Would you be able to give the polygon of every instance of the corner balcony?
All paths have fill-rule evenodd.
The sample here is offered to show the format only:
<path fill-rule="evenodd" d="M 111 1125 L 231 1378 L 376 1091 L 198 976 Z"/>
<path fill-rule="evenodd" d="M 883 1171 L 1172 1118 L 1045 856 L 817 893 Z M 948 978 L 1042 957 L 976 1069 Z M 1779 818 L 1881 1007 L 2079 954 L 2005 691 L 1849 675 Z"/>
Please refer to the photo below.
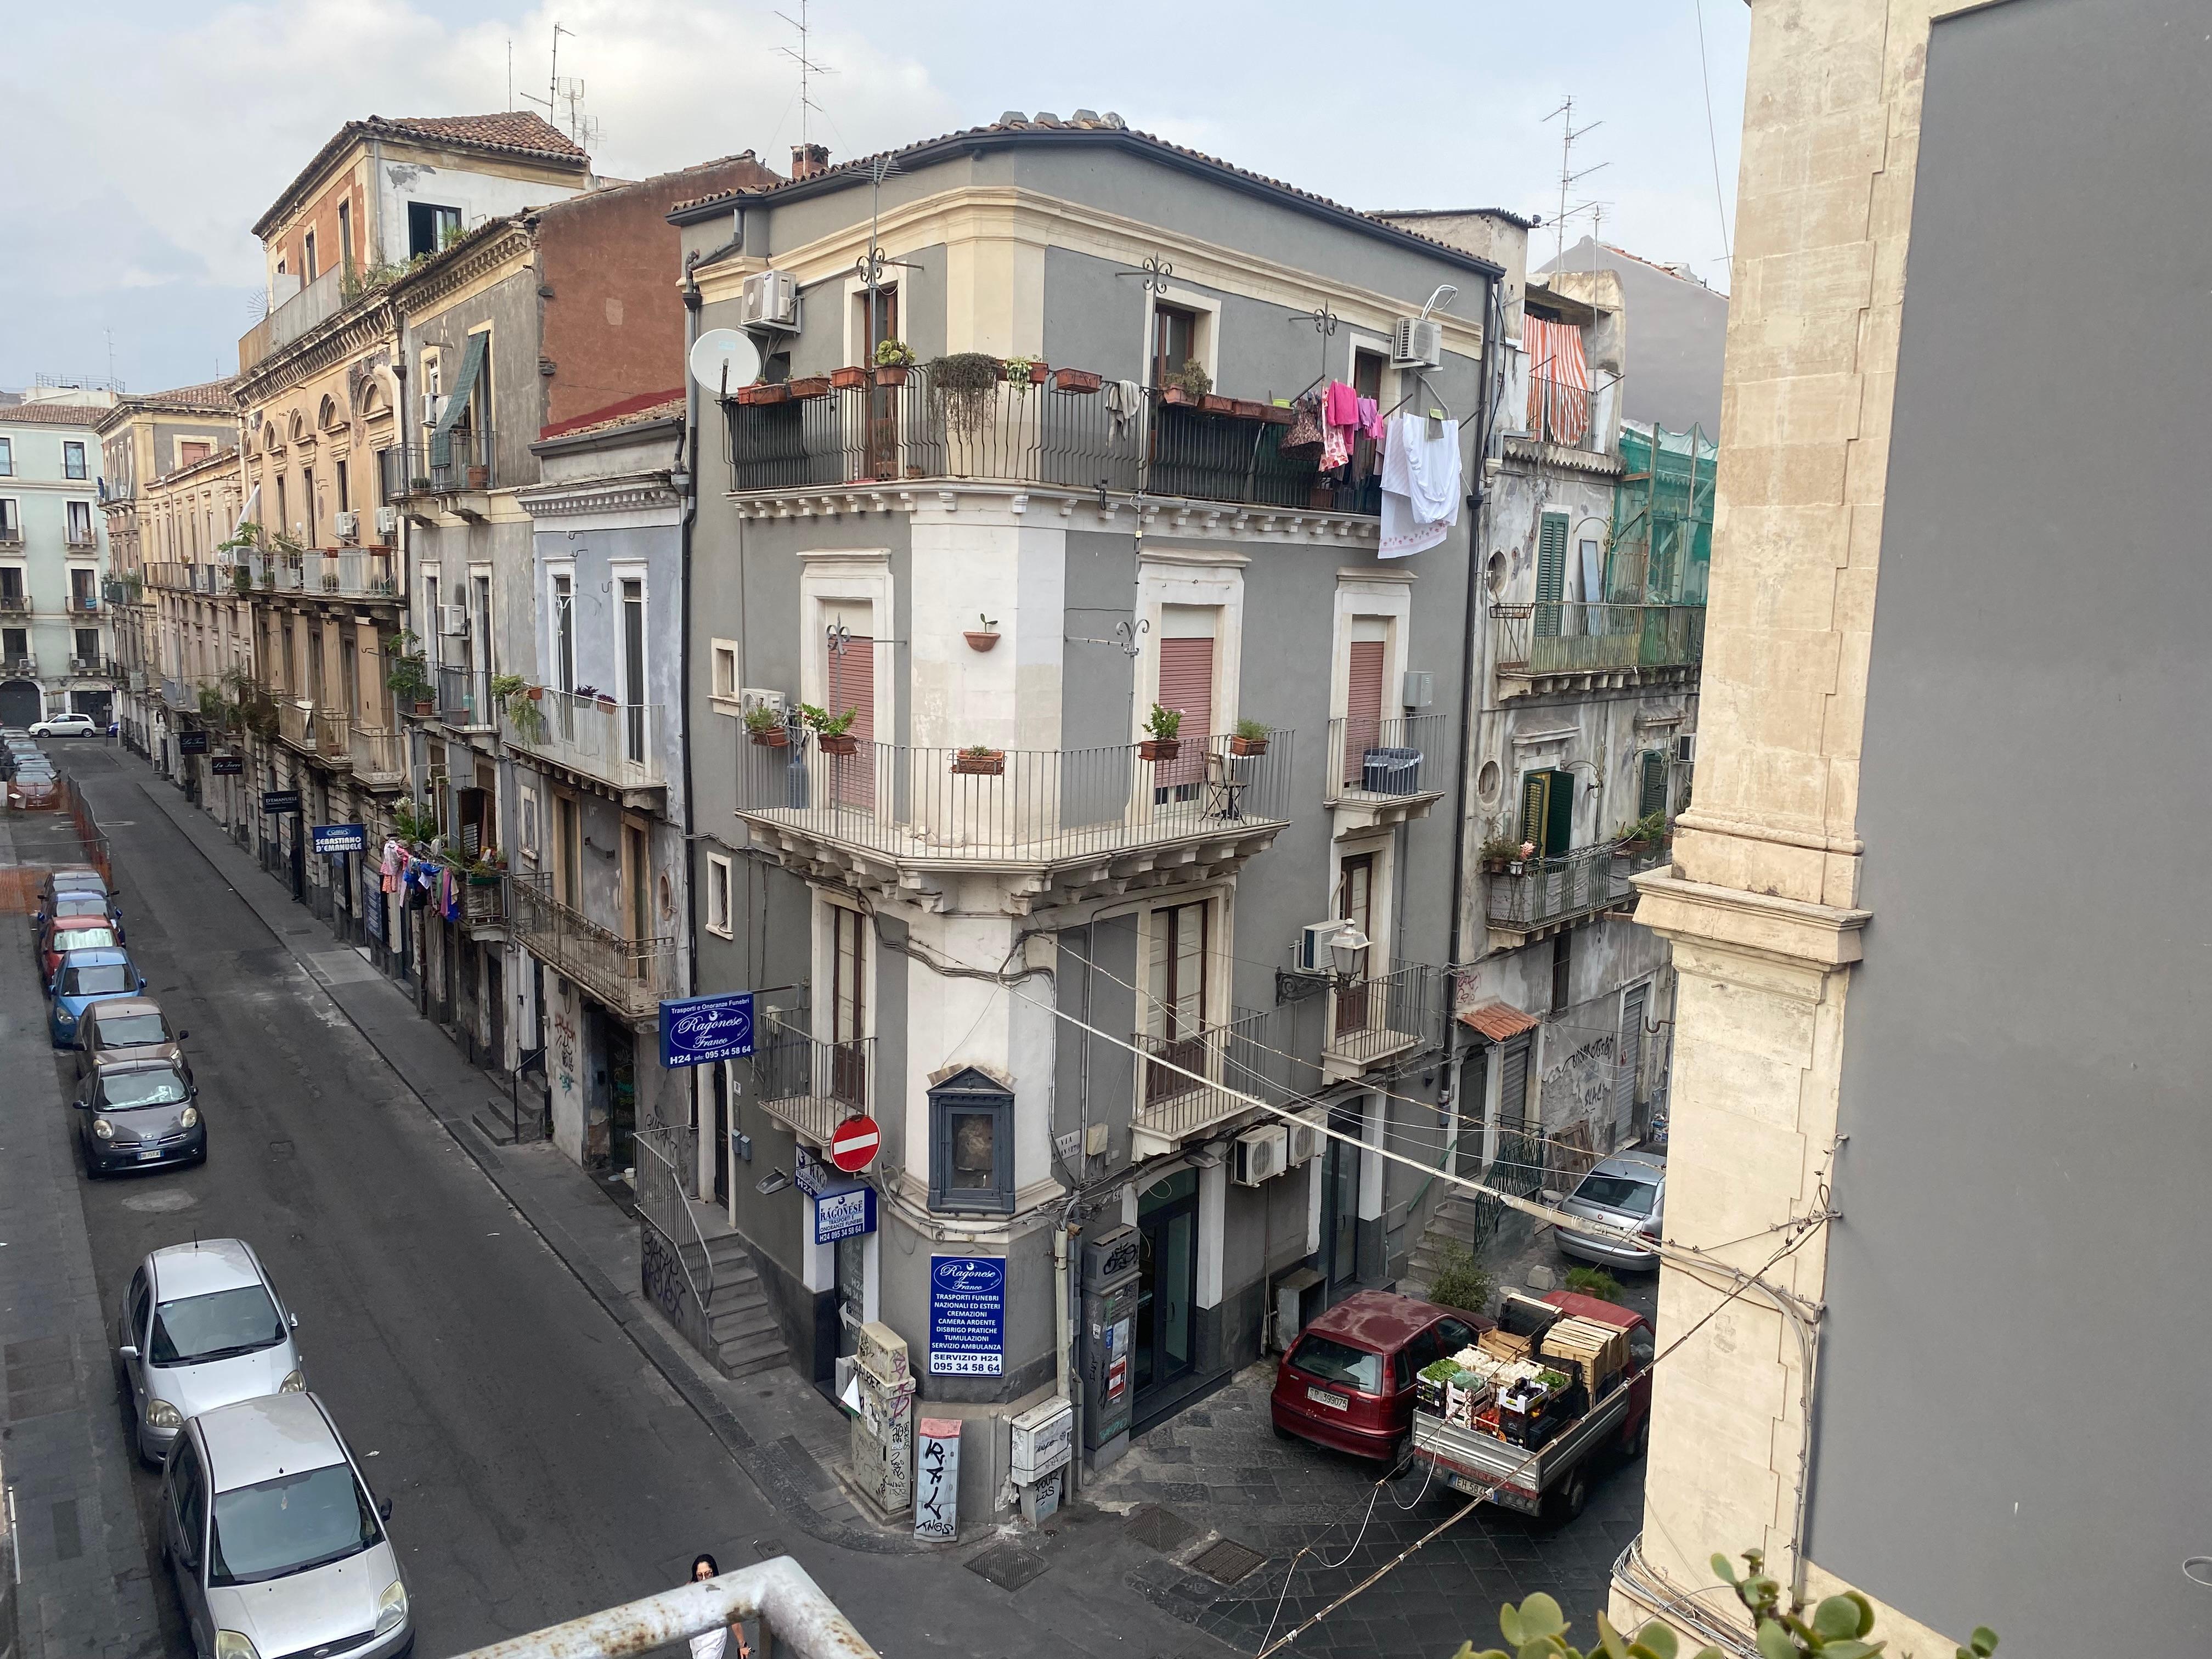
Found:
<path fill-rule="evenodd" d="M 538 699 L 507 699 L 495 710 L 501 741 L 577 781 L 595 786 L 632 806 L 656 806 L 666 783 L 662 752 L 665 733 L 664 710 L 659 704 L 625 704 L 546 689 Z"/>
<path fill-rule="evenodd" d="M 457 667 L 441 666 L 436 669 L 438 718 L 448 727 L 465 732 L 489 732 L 495 729 L 497 711 L 490 689 L 489 672 Z"/>
<path fill-rule="evenodd" d="M 1425 964 L 1400 962 L 1386 975 L 1360 977 L 1331 988 L 1322 1053 L 1323 1068 L 1333 1079 L 1353 1078 L 1421 1048 L 1438 1046 L 1443 1034 L 1443 1000 L 1437 994 L 1438 974 Z"/>
<path fill-rule="evenodd" d="M 1667 842 L 1607 842 L 1570 851 L 1556 857 L 1511 860 L 1504 871 L 1486 875 L 1486 919 L 1492 948 L 1510 948 L 1551 936 L 1594 915 L 1632 906 L 1636 894 L 1629 878 L 1668 862 Z"/>
<path fill-rule="evenodd" d="M 1018 891 L 1029 901 L 1067 902 L 1095 892 L 1163 884 L 1185 873 L 1217 873 L 1267 848 L 1290 818 L 1293 732 L 1272 731 L 1263 754 L 1237 754 L 1240 740 L 1221 736 L 1183 738 L 1174 753 L 1147 759 L 1143 744 L 1072 750 L 966 750 L 824 738 L 803 730 L 778 729 L 779 746 L 740 740 L 738 815 L 757 843 L 799 872 L 913 895 L 940 890 L 944 876 L 989 870 L 1026 877 Z"/>
<path fill-rule="evenodd" d="M 753 1057 L 757 1100 L 767 1115 L 792 1129 L 800 1139 L 818 1149 L 826 1149 L 838 1125 L 868 1110 L 868 1085 L 875 1064 L 875 1040 L 871 1037 L 838 1043 L 815 1040 L 797 1024 L 773 1016 L 763 1017 Z"/>
<path fill-rule="evenodd" d="M 490 516 L 489 491 L 501 487 L 494 431 L 456 427 L 442 445 L 429 440 L 386 451 L 385 495 L 419 523 L 435 524 L 440 511 L 471 522 L 482 522 Z"/>
<path fill-rule="evenodd" d="M 405 781 L 407 768 L 404 735 L 390 728 L 356 725 L 350 728 L 349 743 L 353 774 L 357 781 L 370 787 L 397 787 Z"/>
<path fill-rule="evenodd" d="M 1493 605 L 1491 614 L 1492 653 L 1499 698 L 1554 692 L 1688 683 L 1695 680 L 1703 658 L 1705 606 L 1546 601 L 1523 605 Z"/>
<path fill-rule="evenodd" d="M 639 1030 L 657 1018 L 659 1000 L 675 994 L 676 941 L 672 935 L 630 939 L 592 921 L 551 895 L 550 872 L 509 877 L 507 883 L 514 936 L 533 956 L 580 986 L 612 1012 Z"/>
<path fill-rule="evenodd" d="M 1423 818 L 1443 794 L 1450 758 L 1442 751 L 1445 719 L 1440 713 L 1386 720 L 1354 716 L 1333 720 L 1329 726 L 1328 760 L 1323 779 L 1323 801 L 1335 811 L 1337 836 Z"/>

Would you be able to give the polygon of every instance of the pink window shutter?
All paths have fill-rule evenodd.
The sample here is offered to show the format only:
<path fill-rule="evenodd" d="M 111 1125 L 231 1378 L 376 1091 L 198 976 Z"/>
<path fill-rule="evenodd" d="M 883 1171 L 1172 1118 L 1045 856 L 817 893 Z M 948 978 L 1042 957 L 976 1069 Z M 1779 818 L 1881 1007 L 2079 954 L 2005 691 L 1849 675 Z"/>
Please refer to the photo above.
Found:
<path fill-rule="evenodd" d="M 1211 734 L 1214 641 L 1209 637 L 1172 637 L 1160 642 L 1158 702 L 1164 708 L 1180 710 L 1183 716 L 1178 734 L 1183 746 L 1176 760 L 1157 766 L 1154 775 L 1155 787 L 1199 782 L 1204 777 L 1206 738 Z"/>
<path fill-rule="evenodd" d="M 1382 641 L 1353 641 L 1349 647 L 1346 709 L 1341 783 L 1357 784 L 1363 777 L 1364 752 L 1378 744 L 1381 733 L 1384 667 L 1384 645 Z"/>
<path fill-rule="evenodd" d="M 832 773 L 836 799 L 843 805 L 872 808 L 875 799 L 876 752 L 873 741 L 873 680 L 875 641 L 871 636 L 850 635 L 842 656 L 835 651 L 828 652 L 824 678 L 828 710 L 833 717 L 851 708 L 856 715 L 848 734 L 858 740 L 857 750 L 850 757 L 823 757 Z"/>

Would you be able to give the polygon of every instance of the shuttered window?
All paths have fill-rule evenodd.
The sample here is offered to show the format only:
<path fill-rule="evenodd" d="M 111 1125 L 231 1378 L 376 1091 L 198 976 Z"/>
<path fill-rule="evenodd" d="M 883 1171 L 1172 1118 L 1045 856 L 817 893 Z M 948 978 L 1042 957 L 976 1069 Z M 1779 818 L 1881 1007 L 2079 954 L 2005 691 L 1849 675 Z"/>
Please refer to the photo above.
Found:
<path fill-rule="evenodd" d="M 1153 779 L 1157 799 L 1166 799 L 1169 790 L 1176 792 L 1176 798 L 1187 799 L 1203 781 L 1207 750 L 1206 738 L 1212 731 L 1214 640 L 1210 635 L 1163 638 L 1159 645 L 1158 702 L 1163 707 L 1180 711 L 1183 716 L 1178 732 L 1182 746 L 1176 760 L 1156 766 Z"/>
<path fill-rule="evenodd" d="M 1571 846 L 1574 784 L 1571 773 L 1557 770 L 1539 770 L 1522 775 L 1522 841 L 1535 844 L 1537 858 L 1562 856 Z"/>
<path fill-rule="evenodd" d="M 1534 617 L 1534 634 L 1543 638 L 1559 635 L 1569 522 L 1565 514 L 1545 513 L 1541 515 L 1539 530 L 1535 612 Z"/>
<path fill-rule="evenodd" d="M 873 748 L 873 729 L 875 641 L 870 634 L 855 631 L 845 636 L 842 651 L 825 647 L 824 670 L 825 708 L 833 717 L 851 709 L 856 715 L 848 734 L 859 741 L 855 752 L 848 757 L 823 756 L 836 799 L 844 805 L 867 807 L 874 804 L 876 761 Z"/>
<path fill-rule="evenodd" d="M 1649 987 L 1640 982 L 1624 992 L 1618 1055 L 1620 1063 L 1613 1105 L 1613 1120 L 1617 1134 L 1627 1132 L 1633 1120 L 1635 1098 L 1638 1091 L 1645 1009 Z"/>
<path fill-rule="evenodd" d="M 1648 817 L 1656 813 L 1663 813 L 1667 805 L 1667 758 L 1662 750 L 1650 750 L 1641 752 L 1640 760 L 1638 817 Z"/>
<path fill-rule="evenodd" d="M 1382 728 L 1385 641 L 1354 641 L 1349 644 L 1346 709 L 1341 783 L 1354 784 L 1362 781 L 1365 752 L 1379 744 Z"/>
<path fill-rule="evenodd" d="M 1498 1121 L 1502 1127 L 1516 1130 L 1526 1123 L 1530 1038 L 1526 1033 L 1511 1040 L 1504 1047 L 1501 1058 Z"/>

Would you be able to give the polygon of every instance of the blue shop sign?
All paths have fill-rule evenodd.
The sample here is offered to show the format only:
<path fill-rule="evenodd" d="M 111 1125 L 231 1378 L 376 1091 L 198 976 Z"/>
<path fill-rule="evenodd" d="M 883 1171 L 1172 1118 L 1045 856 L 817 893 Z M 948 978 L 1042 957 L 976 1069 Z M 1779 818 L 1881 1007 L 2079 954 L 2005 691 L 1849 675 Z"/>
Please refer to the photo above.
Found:
<path fill-rule="evenodd" d="M 928 1372 L 933 1375 L 999 1376 L 1003 1372 L 1006 1280 L 1006 1261 L 1002 1258 L 932 1255 Z"/>
<path fill-rule="evenodd" d="M 659 1003 L 661 1062 L 664 1067 L 688 1066 L 752 1055 L 754 1049 L 754 994 L 750 991 L 709 994 Z"/>
<path fill-rule="evenodd" d="M 818 1193 L 814 1199 L 814 1241 L 817 1246 L 877 1231 L 876 1195 L 873 1188 L 863 1183 Z"/>
<path fill-rule="evenodd" d="M 362 852 L 366 845 L 364 827 L 358 823 L 347 824 L 319 824 L 312 826 L 313 850 L 319 854 Z"/>

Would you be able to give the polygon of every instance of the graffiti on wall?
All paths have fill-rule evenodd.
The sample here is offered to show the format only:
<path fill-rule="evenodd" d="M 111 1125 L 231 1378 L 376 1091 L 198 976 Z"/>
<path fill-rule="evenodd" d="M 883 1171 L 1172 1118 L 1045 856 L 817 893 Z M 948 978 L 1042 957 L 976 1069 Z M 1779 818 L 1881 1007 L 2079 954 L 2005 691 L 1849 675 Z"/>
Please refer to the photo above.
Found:
<path fill-rule="evenodd" d="M 556 1010 L 552 1019 L 555 1083 L 564 1096 L 573 1094 L 575 1089 L 577 1067 L 576 1054 L 577 1034 L 575 1027 L 566 1009 Z"/>
<path fill-rule="evenodd" d="M 687 1279 L 675 1251 L 654 1227 L 643 1224 L 641 1231 L 641 1287 L 647 1299 L 672 1322 L 678 1322 L 688 1295 Z"/>
<path fill-rule="evenodd" d="M 1541 1110 L 1545 1130 L 1554 1133 L 1562 1126 L 1575 1122 L 1595 1125 L 1606 1121 L 1616 1071 L 1615 1060 L 1616 1039 L 1611 1033 L 1599 1036 L 1568 1054 L 1557 1066 L 1547 1069 L 1541 1081 Z"/>

